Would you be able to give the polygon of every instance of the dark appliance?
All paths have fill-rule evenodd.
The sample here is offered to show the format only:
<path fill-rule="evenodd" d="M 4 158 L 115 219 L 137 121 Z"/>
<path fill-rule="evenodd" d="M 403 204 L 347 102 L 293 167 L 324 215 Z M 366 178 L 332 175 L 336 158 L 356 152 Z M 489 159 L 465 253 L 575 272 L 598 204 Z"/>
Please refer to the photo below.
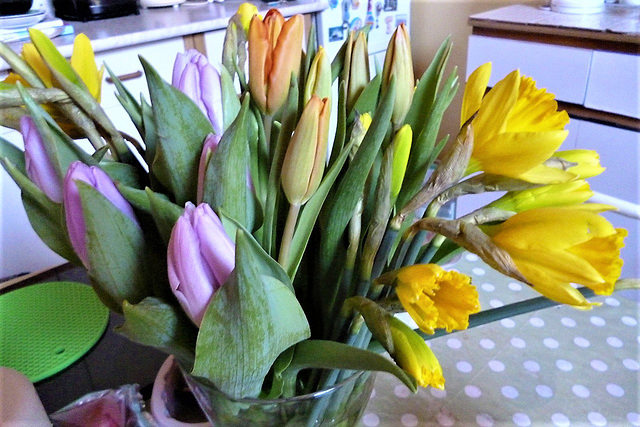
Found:
<path fill-rule="evenodd" d="M 124 16 L 134 14 L 138 14 L 138 5 L 137 0 L 53 0 L 53 6 L 57 17 L 68 20 L 87 21 Z"/>

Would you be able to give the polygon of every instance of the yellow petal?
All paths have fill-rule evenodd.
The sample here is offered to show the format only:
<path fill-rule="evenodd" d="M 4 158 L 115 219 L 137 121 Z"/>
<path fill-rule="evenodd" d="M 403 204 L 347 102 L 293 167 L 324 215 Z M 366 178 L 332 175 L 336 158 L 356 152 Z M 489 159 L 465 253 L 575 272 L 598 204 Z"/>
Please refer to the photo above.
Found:
<path fill-rule="evenodd" d="M 472 72 L 467 81 L 464 92 L 461 110 L 461 126 L 474 114 L 479 110 L 488 85 L 492 69 L 492 65 L 490 62 L 482 65 Z"/>
<path fill-rule="evenodd" d="M 506 120 L 509 113 L 517 101 L 520 79 L 519 71 L 515 70 L 497 83 L 487 94 L 483 99 L 481 108 L 477 116 L 474 120 L 474 144 L 477 146 L 483 146 L 490 139 L 496 135 L 504 132 L 506 128 Z"/>
<path fill-rule="evenodd" d="M 73 51 L 70 62 L 72 67 L 82 80 L 93 97 L 98 100 L 100 99 L 102 70 L 99 72 L 96 65 L 94 53 L 89 38 L 83 33 L 77 35 L 74 41 Z"/>
<path fill-rule="evenodd" d="M 498 134 L 480 144 L 475 144 L 472 158 L 480 162 L 482 170 L 488 173 L 512 177 L 518 177 L 545 161 L 553 154 L 566 138 L 568 131 L 546 131 L 548 132 L 524 133 L 504 133 Z"/>
<path fill-rule="evenodd" d="M 563 130 L 565 126 L 569 123 L 569 117 L 566 111 L 557 111 L 558 106 L 553 94 L 549 93 L 544 89 L 537 89 L 534 80 L 530 78 L 523 77 L 520 82 L 518 100 L 509 114 L 506 132 L 541 132 L 555 130 Z"/>
<path fill-rule="evenodd" d="M 35 46 L 31 43 L 25 43 L 23 46 L 22 55 L 25 60 L 31 67 L 42 81 L 46 87 L 52 87 L 53 85 L 51 73 L 38 52 Z"/>

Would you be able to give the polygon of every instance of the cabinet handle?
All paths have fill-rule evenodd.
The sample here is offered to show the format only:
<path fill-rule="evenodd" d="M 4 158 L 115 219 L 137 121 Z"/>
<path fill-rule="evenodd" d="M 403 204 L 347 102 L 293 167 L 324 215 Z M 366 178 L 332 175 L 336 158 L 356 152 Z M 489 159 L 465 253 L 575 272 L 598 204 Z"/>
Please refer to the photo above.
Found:
<path fill-rule="evenodd" d="M 136 71 L 134 72 L 117 76 L 117 80 L 124 81 L 136 79 L 142 76 L 143 75 L 142 71 Z M 113 84 L 114 83 L 112 78 L 107 76 L 106 81 L 111 84 Z"/>

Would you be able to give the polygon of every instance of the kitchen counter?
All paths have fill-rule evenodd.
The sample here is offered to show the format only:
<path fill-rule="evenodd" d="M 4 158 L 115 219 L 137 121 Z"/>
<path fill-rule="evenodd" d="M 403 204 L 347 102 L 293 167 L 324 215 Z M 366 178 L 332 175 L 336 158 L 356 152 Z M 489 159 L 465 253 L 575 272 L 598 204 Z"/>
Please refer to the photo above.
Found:
<path fill-rule="evenodd" d="M 582 47 L 592 47 L 596 42 L 601 49 L 604 45 L 609 50 L 639 54 L 640 50 L 640 8 L 622 5 L 606 5 L 604 13 L 585 15 L 566 14 L 553 12 L 547 7 L 543 7 L 523 5 L 513 5 L 486 12 L 473 15 L 469 18 L 469 23 L 474 29 L 474 34 L 483 34 L 487 32 L 510 32 L 513 39 L 515 35 L 526 36 L 530 40 L 554 44 L 569 44 Z"/>
<path fill-rule="evenodd" d="M 92 42 L 93 49 L 96 53 L 140 44 L 159 41 L 171 38 L 212 31 L 225 28 L 229 19 L 236 11 L 242 0 L 228 0 L 221 3 L 201 3 L 195 5 L 184 3 L 178 7 L 168 7 L 148 9 L 141 8 L 139 14 L 122 17 L 86 22 L 64 21 L 73 25 L 75 34 L 53 38 L 53 42 L 64 56 L 70 56 L 75 35 L 82 33 L 86 34 Z M 259 8 L 259 13 L 264 14 L 269 8 L 278 7 L 285 16 L 296 14 L 306 14 L 315 12 L 325 9 L 328 5 L 325 0 L 296 0 L 292 1 L 267 3 L 261 1 L 250 1 Z M 11 43 L 11 47 L 14 51 L 21 52 L 21 43 Z M 6 70 L 9 66 L 0 58 L 0 70 Z"/>

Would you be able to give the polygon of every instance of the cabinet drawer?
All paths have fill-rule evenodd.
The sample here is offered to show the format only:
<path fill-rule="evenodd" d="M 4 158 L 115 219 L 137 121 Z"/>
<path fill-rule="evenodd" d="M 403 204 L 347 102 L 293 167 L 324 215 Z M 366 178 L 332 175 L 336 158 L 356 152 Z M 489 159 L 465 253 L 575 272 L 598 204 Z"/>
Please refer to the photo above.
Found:
<path fill-rule="evenodd" d="M 640 55 L 636 55 L 612 52 L 594 51 L 584 106 L 589 108 L 623 115 L 631 117 L 640 118 Z"/>
<path fill-rule="evenodd" d="M 602 193 L 636 204 L 640 203 L 640 153 L 640 132 L 623 129 L 586 121 L 577 121 L 580 123 L 576 148 L 592 149 L 599 152 L 601 164 L 607 169 L 603 174 L 589 179 L 593 190 Z"/>
<path fill-rule="evenodd" d="M 589 74 L 592 51 L 587 49 L 552 45 L 530 42 L 473 35 L 469 37 L 467 76 L 479 66 L 487 62 L 493 62 L 493 70 L 490 82 L 491 87 L 499 80 L 512 71 L 519 68 L 522 74 L 529 76 L 536 80 L 538 88 L 545 88 L 556 95 L 556 99 L 577 104 L 583 104 L 585 96 Z"/>
<path fill-rule="evenodd" d="M 100 64 L 105 63 L 118 76 L 127 76 L 123 83 L 135 98 L 139 98 L 141 92 L 147 100 L 149 100 L 148 89 L 143 74 L 143 69 L 138 56 L 145 58 L 156 70 L 164 80 L 171 82 L 173 64 L 177 53 L 185 51 L 182 37 L 103 52 L 96 55 L 96 62 Z M 102 106 L 108 108 L 119 104 L 115 96 L 116 89 L 114 84 L 107 82 L 108 75 L 106 71 L 102 87 Z"/>

